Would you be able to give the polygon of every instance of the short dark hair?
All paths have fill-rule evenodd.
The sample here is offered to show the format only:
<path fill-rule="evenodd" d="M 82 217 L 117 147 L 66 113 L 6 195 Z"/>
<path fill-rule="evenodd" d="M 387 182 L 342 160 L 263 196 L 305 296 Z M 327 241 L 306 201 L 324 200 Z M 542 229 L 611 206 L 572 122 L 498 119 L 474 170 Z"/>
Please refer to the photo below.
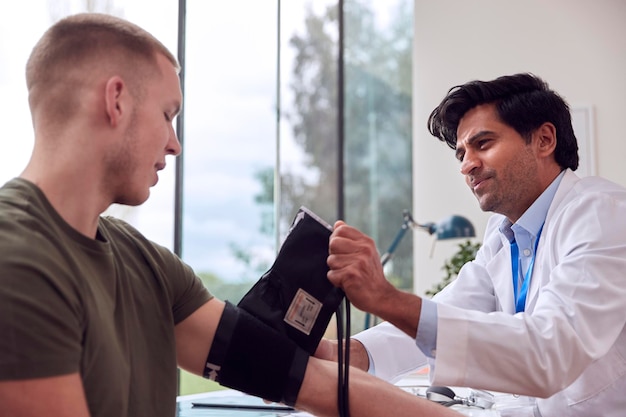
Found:
<path fill-rule="evenodd" d="M 128 21 L 111 15 L 95 13 L 82 13 L 63 18 L 48 29 L 33 49 L 26 66 L 27 86 L 30 90 L 33 84 L 40 82 L 50 82 L 50 72 L 65 73 L 68 69 L 74 67 L 76 63 L 86 59 L 98 59 L 102 62 L 110 61 L 112 52 L 117 50 L 123 52 L 125 61 L 130 61 L 129 66 L 134 67 L 136 58 L 142 58 L 156 65 L 156 53 L 163 54 L 177 70 L 179 65 L 176 59 L 166 47 L 152 35 L 138 26 Z"/>
<path fill-rule="evenodd" d="M 157 58 L 159 54 L 165 56 L 178 71 L 179 65 L 176 59 L 168 49 L 152 35 L 138 26 L 126 20 L 105 14 L 93 13 L 82 13 L 63 18 L 48 29 L 33 49 L 26 65 L 26 77 L 31 113 L 37 108 L 44 108 L 50 120 L 62 123 L 69 119 L 80 107 L 82 102 L 80 86 L 98 70 L 124 76 L 132 93 L 138 98 L 142 97 L 145 79 L 149 76 L 158 74 Z"/>
<path fill-rule="evenodd" d="M 430 115 L 428 121 L 428 130 L 434 136 L 447 143 L 450 148 L 456 149 L 457 129 L 460 121 L 467 111 L 481 104 L 493 104 L 501 121 L 510 126 L 529 142 L 533 132 L 545 122 L 551 122 L 556 128 L 557 141 L 554 157 L 561 169 L 569 168 L 576 171 L 579 162 L 577 141 L 574 133 L 568 104 L 541 79 L 529 72 L 512 75 L 503 76 L 491 81 L 480 81 L 476 80 L 451 88 L 446 96 Z"/>

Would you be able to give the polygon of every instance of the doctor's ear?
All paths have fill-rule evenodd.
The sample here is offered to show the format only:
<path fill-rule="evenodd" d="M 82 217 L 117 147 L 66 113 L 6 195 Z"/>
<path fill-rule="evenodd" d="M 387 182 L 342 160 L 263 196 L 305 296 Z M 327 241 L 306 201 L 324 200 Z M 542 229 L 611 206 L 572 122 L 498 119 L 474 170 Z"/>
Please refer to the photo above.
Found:
<path fill-rule="evenodd" d="M 104 96 L 105 106 L 105 112 L 111 127 L 117 127 L 119 124 L 127 109 L 126 97 L 128 96 L 128 89 L 126 84 L 120 76 L 113 76 L 106 81 Z"/>
<path fill-rule="evenodd" d="M 547 156 L 555 152 L 557 141 L 557 135 L 556 128 L 553 124 L 549 122 L 544 122 L 541 126 L 537 128 L 533 134 L 535 140 L 537 140 L 537 149 L 540 156 Z"/>

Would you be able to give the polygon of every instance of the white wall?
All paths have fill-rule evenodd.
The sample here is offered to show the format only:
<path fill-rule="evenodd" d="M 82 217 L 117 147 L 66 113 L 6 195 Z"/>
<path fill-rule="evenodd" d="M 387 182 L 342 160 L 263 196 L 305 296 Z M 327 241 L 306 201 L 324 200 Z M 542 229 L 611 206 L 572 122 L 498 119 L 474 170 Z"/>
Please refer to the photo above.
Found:
<path fill-rule="evenodd" d="M 414 65 L 414 140 L 414 218 L 418 221 L 436 221 L 450 214 L 460 214 L 469 218 L 477 228 L 479 242 L 489 215 L 480 211 L 474 197 L 464 183 L 452 151 L 445 144 L 430 136 L 426 128 L 426 121 L 430 112 L 440 101 L 450 87 L 475 79 L 489 80 L 505 74 L 531 72 L 543 78 L 573 106 L 588 105 L 593 106 L 596 173 L 626 186 L 626 136 L 624 132 L 626 111 L 626 0 L 415 0 Z M 437 242 L 431 259 L 432 239 L 423 232 L 415 231 L 415 291 L 420 295 L 443 277 L 442 264 L 457 248 L 458 242 Z"/>

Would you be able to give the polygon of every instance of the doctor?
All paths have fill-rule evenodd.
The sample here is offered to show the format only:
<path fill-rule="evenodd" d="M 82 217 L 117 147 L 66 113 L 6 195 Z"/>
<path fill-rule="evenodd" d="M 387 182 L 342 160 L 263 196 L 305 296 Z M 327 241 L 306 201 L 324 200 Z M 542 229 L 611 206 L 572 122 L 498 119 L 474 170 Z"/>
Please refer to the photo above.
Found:
<path fill-rule="evenodd" d="M 431 362 L 432 384 L 473 387 L 536 397 L 535 416 L 623 416 L 626 409 L 626 189 L 599 177 L 580 178 L 573 172 L 578 166 L 577 146 L 567 104 L 539 78 L 530 74 L 515 74 L 487 82 L 475 81 L 452 88 L 427 121 L 430 132 L 454 150 L 462 173 L 483 210 L 495 213 L 488 222 L 482 246 L 475 260 L 463 266 L 456 280 L 431 300 L 397 290 L 385 279 L 374 240 L 341 221 L 337 222 L 330 242 L 328 279 L 343 289 L 355 306 L 387 321 L 356 336 L 351 353 L 352 364 L 389 380 Z M 321 343 L 316 356 L 336 358 L 336 343 L 326 340 Z"/>

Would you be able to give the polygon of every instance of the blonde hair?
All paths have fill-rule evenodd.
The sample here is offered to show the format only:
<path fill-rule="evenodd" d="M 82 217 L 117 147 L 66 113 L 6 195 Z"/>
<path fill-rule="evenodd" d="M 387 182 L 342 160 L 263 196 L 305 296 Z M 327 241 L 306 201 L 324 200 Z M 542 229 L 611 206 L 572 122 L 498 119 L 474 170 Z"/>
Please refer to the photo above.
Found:
<path fill-rule="evenodd" d="M 110 15 L 94 13 L 85 13 L 67 17 L 59 21 L 48 29 L 33 49 L 26 66 L 26 79 L 31 110 L 41 106 L 48 112 L 57 112 L 56 117 L 69 117 L 80 103 L 80 87 L 90 76 L 99 71 L 118 71 L 132 82 L 128 86 L 140 95 L 142 86 L 142 80 L 158 70 L 157 55 L 161 54 L 167 58 L 178 71 L 180 67 L 177 60 L 167 48 L 151 34 L 138 26 L 125 20 Z"/>

